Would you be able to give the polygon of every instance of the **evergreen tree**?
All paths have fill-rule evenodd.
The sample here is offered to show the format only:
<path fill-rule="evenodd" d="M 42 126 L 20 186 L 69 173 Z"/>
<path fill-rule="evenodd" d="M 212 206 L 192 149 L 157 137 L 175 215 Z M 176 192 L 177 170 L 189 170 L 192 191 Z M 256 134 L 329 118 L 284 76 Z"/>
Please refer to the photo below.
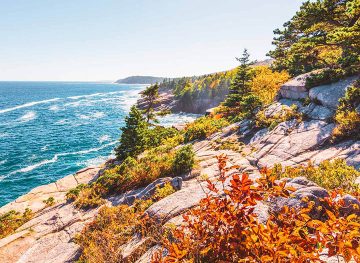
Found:
<path fill-rule="evenodd" d="M 147 128 L 147 124 L 139 109 L 136 108 L 136 106 L 132 106 L 129 115 L 125 119 L 125 126 L 121 128 L 122 133 L 120 139 L 120 145 L 115 149 L 116 155 L 118 159 L 123 160 L 129 156 L 133 157 L 137 155 L 142 152 L 145 146 L 146 134 Z"/>
<path fill-rule="evenodd" d="M 249 60 L 250 55 L 249 54 L 246 48 L 244 50 L 241 58 L 236 58 L 236 60 L 240 62 L 240 66 L 238 66 L 237 72 L 236 76 L 229 89 L 230 94 L 237 94 L 241 96 L 243 96 L 249 93 L 250 91 L 250 82 L 252 78 L 250 65 L 252 64 Z"/>
<path fill-rule="evenodd" d="M 284 23 L 283 28 L 274 30 L 275 36 L 273 42 L 276 50 L 270 51 L 268 55 L 275 59 L 273 66 L 276 70 L 286 70 L 293 76 L 321 68 L 340 68 L 344 69 L 349 73 L 358 71 L 360 66 L 360 4 L 359 0 L 318 0 L 314 1 L 307 1 L 303 3 L 299 10 L 290 21 Z"/>
<path fill-rule="evenodd" d="M 158 83 L 155 84 L 148 87 L 142 92 L 141 96 L 144 100 L 146 103 L 146 108 L 143 112 L 146 118 L 146 122 L 148 123 L 152 120 L 156 121 L 156 116 L 155 112 L 154 107 L 158 100 L 159 96 L 159 87 Z"/>
<path fill-rule="evenodd" d="M 249 118 L 255 114 L 255 109 L 261 105 L 261 102 L 257 95 L 251 93 L 251 82 L 254 76 L 253 72 L 250 66 L 254 63 L 249 60 L 250 55 L 245 48 L 241 58 L 236 58 L 240 63 L 235 77 L 229 88 L 229 94 L 223 104 L 225 107 L 225 112 L 228 117 L 234 121 L 240 120 L 244 118 Z"/>

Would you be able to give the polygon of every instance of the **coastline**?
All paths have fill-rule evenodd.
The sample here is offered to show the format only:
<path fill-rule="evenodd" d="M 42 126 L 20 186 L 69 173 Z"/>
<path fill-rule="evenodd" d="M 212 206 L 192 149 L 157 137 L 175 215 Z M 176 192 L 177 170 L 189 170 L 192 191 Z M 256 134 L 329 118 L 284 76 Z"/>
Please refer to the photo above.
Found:
<path fill-rule="evenodd" d="M 109 160 L 104 163 L 100 165 L 94 166 L 89 166 L 82 169 L 74 173 L 61 178 L 56 181 L 52 183 L 38 186 L 34 188 L 27 193 L 19 197 L 15 200 L 0 207 L 0 215 L 10 211 L 14 210 L 18 212 L 23 212 L 27 208 L 31 209 L 33 213 L 39 212 L 47 207 L 43 201 L 51 197 L 55 198 L 55 204 L 62 203 L 66 201 L 66 192 L 80 184 L 86 184 L 88 183 L 97 177 L 98 173 L 105 165 Z"/>

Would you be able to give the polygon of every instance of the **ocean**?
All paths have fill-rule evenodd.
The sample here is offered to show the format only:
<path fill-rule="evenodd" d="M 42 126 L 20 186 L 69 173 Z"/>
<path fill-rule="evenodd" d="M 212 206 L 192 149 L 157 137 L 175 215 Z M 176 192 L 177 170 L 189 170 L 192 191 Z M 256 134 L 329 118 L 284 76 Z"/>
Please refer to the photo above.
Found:
<path fill-rule="evenodd" d="M 122 85 L 109 83 L 81 82 L 0 82 L 0 206 L 12 201 L 37 186 L 50 183 L 87 166 L 100 164 L 113 155 L 113 150 L 120 135 L 120 129 L 124 124 L 124 119 L 130 108 L 140 96 L 139 92 L 144 89 L 145 85 Z M 160 124 L 167 126 L 177 123 L 192 121 L 198 115 L 186 114 L 171 114 L 160 118 Z"/>

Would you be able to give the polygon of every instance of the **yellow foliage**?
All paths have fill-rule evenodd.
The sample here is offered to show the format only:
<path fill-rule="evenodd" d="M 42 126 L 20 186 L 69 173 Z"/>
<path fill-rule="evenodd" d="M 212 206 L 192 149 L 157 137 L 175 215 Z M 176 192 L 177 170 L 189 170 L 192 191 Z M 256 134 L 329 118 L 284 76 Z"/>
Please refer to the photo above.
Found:
<path fill-rule="evenodd" d="M 255 76 L 252 80 L 251 85 L 251 89 L 253 93 L 259 97 L 263 104 L 267 104 L 271 103 L 274 99 L 281 85 L 287 81 L 291 76 L 285 71 L 277 72 L 273 72 L 269 67 L 265 66 L 258 66 L 254 68 Z"/>

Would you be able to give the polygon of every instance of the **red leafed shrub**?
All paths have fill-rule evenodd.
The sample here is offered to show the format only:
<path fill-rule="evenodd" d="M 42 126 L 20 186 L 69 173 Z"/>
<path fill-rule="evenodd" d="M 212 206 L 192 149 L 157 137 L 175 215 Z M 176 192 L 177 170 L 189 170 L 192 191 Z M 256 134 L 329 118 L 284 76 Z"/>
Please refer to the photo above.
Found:
<path fill-rule="evenodd" d="M 329 256 L 340 255 L 348 262 L 352 257 L 356 262 L 360 262 L 360 233 L 360 218 L 354 214 L 342 218 L 340 211 L 345 205 L 338 192 L 333 192 L 330 197 L 322 201 L 327 202 L 326 209 L 322 208 L 324 212 L 324 221 L 314 220 L 308 214 L 313 209 L 321 209 L 314 206 L 313 202 L 309 201 L 306 208 L 296 210 L 285 207 L 277 214 L 271 214 L 265 223 L 260 223 L 255 212 L 255 206 L 261 202 L 265 203 L 275 196 L 289 197 L 294 190 L 286 185 L 284 181 L 277 181 L 271 171 L 266 169 L 262 170 L 262 177 L 254 183 L 247 174 L 235 174 L 229 179 L 226 172 L 235 167 L 226 167 L 226 156 L 218 156 L 220 173 L 218 181 L 214 183 L 208 180 L 208 187 L 210 191 L 205 198 L 200 201 L 199 205 L 183 215 L 185 224 L 174 230 L 171 238 L 167 238 L 162 242 L 167 251 L 167 255 L 163 258 L 160 253 L 154 255 L 153 262 L 321 262 L 320 255 L 326 248 Z M 224 187 L 226 180 L 230 180 L 230 187 Z M 217 187 L 222 184 L 222 188 Z"/>

